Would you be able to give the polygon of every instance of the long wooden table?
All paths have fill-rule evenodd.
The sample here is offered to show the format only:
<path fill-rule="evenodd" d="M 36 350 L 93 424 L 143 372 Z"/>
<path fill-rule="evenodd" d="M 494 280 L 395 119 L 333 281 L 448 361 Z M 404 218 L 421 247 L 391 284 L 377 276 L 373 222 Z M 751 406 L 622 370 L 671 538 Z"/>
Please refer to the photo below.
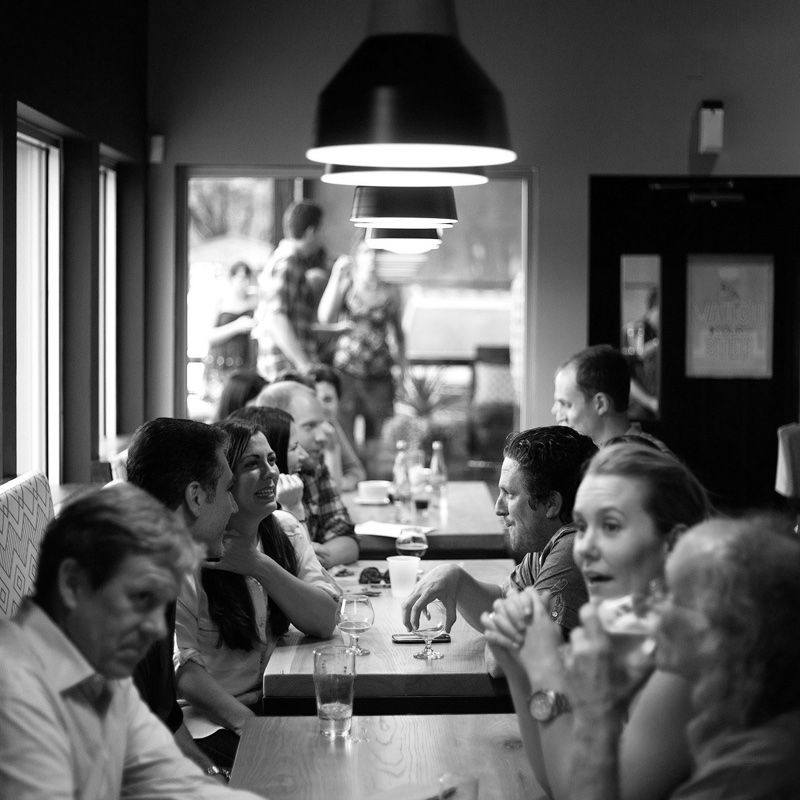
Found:
<path fill-rule="evenodd" d="M 418 800 L 437 796 L 437 779 L 444 773 L 476 776 L 479 780 L 479 799 L 484 800 L 532 800 L 544 794 L 534 778 L 521 741 L 516 716 L 511 714 L 432 716 L 355 716 L 353 720 L 350 739 L 331 740 L 319 734 L 317 717 L 259 717 L 246 722 L 232 772 L 231 786 L 247 789 L 276 800 Z"/>
<path fill-rule="evenodd" d="M 459 617 L 451 630 L 451 643 L 434 645 L 445 655 L 441 660 L 427 661 L 413 658 L 413 654 L 423 649 L 421 641 L 410 644 L 396 644 L 390 639 L 393 633 L 405 631 L 402 621 L 401 600 L 392 596 L 387 587 L 371 598 L 375 614 L 374 626 L 360 637 L 359 643 L 371 651 L 369 655 L 358 657 L 355 690 L 356 713 L 395 713 L 496 712 L 513 710 L 504 678 L 491 678 L 487 670 L 485 637 Z M 313 650 L 324 643 L 306 636 L 292 628 L 274 651 L 265 669 L 263 684 L 265 711 L 269 714 L 315 714 L 313 679 Z M 512 559 L 473 559 L 462 562 L 465 569 L 480 580 L 502 585 L 514 567 Z M 383 572 L 388 568 L 385 561 L 360 561 L 348 567 L 352 575 L 336 578 L 343 591 L 353 593 L 363 592 L 367 587 L 358 583 L 358 576 L 366 566 L 375 566 Z M 421 566 L 425 571 L 444 562 L 423 559 Z M 342 642 L 338 630 L 333 638 L 335 643 Z"/>
<path fill-rule="evenodd" d="M 428 535 L 429 545 L 428 556 L 442 558 L 482 558 L 503 557 L 507 554 L 503 524 L 494 512 L 495 499 L 484 481 L 451 481 L 448 485 L 446 502 L 439 508 L 431 508 L 426 518 L 419 514 L 412 524 L 435 527 L 434 531 Z M 371 521 L 389 523 L 396 522 L 394 506 L 390 505 L 360 505 L 355 492 L 342 493 L 342 498 L 355 524 Z M 394 554 L 394 540 L 388 537 L 365 535 L 359 535 L 362 558 L 376 558 Z"/>

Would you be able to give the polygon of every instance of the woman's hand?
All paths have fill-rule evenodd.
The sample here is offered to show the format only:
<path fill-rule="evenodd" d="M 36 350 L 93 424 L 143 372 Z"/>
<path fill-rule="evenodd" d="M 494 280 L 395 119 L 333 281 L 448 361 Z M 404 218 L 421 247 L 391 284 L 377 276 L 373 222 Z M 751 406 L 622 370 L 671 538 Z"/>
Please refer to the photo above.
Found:
<path fill-rule="evenodd" d="M 583 606 L 580 612 L 582 626 L 572 631 L 569 647 L 565 649 L 564 666 L 570 688 L 570 698 L 576 710 L 588 717 L 598 717 L 606 715 L 611 711 L 626 707 L 630 699 L 652 672 L 654 665 L 652 659 L 645 650 L 632 657 L 629 648 L 618 645 L 627 643 L 632 637 L 622 635 L 617 643 L 602 627 L 595 606 L 589 603 Z"/>
<path fill-rule="evenodd" d="M 255 539 L 250 536 L 245 536 L 234 530 L 228 530 L 224 534 L 222 542 L 222 554 L 219 561 L 206 561 L 201 563 L 204 568 L 227 571 L 246 576 L 253 576 L 259 559 L 268 558 L 258 551 Z"/>
<path fill-rule="evenodd" d="M 280 474 L 276 486 L 276 498 L 282 508 L 293 514 L 302 501 L 304 486 L 302 479 L 298 474 Z"/>
<path fill-rule="evenodd" d="M 485 615 L 486 636 L 491 645 L 505 648 L 519 664 L 524 667 L 532 686 L 543 687 L 554 690 L 564 690 L 565 678 L 561 657 L 562 637 L 561 628 L 550 619 L 548 611 L 549 593 L 544 591 L 541 595 L 530 586 L 522 592 L 509 596 L 503 600 L 495 601 L 493 615 Z"/>

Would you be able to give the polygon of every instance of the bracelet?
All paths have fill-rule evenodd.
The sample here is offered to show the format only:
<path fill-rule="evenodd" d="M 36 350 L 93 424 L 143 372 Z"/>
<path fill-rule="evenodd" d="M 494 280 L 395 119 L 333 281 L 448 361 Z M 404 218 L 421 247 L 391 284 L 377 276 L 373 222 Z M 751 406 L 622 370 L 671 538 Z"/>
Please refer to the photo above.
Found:
<path fill-rule="evenodd" d="M 221 774 L 228 783 L 230 780 L 230 770 L 223 768 L 219 767 L 216 765 L 212 765 L 207 767 L 204 774 L 215 777 Z"/>

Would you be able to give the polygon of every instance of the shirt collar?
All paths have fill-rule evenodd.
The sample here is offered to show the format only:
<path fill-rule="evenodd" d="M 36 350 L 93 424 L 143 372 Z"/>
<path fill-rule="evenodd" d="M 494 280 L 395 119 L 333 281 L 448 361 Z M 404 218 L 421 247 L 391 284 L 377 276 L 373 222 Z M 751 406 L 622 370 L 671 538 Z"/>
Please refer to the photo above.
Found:
<path fill-rule="evenodd" d="M 48 614 L 29 598 L 23 601 L 14 621 L 25 631 L 31 651 L 38 657 L 49 684 L 54 690 L 61 693 L 88 681 L 90 686 L 104 680 L 93 668 L 74 644 Z"/>

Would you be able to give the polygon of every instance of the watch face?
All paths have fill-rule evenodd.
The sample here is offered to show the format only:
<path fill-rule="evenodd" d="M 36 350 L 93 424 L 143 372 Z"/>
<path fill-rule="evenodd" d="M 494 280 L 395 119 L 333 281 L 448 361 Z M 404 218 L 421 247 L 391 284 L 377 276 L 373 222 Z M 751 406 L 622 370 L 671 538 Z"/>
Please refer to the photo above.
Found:
<path fill-rule="evenodd" d="M 537 691 L 532 696 L 530 701 L 529 708 L 531 715 L 535 720 L 544 722 L 552 718 L 554 712 L 555 698 L 553 692 Z"/>

